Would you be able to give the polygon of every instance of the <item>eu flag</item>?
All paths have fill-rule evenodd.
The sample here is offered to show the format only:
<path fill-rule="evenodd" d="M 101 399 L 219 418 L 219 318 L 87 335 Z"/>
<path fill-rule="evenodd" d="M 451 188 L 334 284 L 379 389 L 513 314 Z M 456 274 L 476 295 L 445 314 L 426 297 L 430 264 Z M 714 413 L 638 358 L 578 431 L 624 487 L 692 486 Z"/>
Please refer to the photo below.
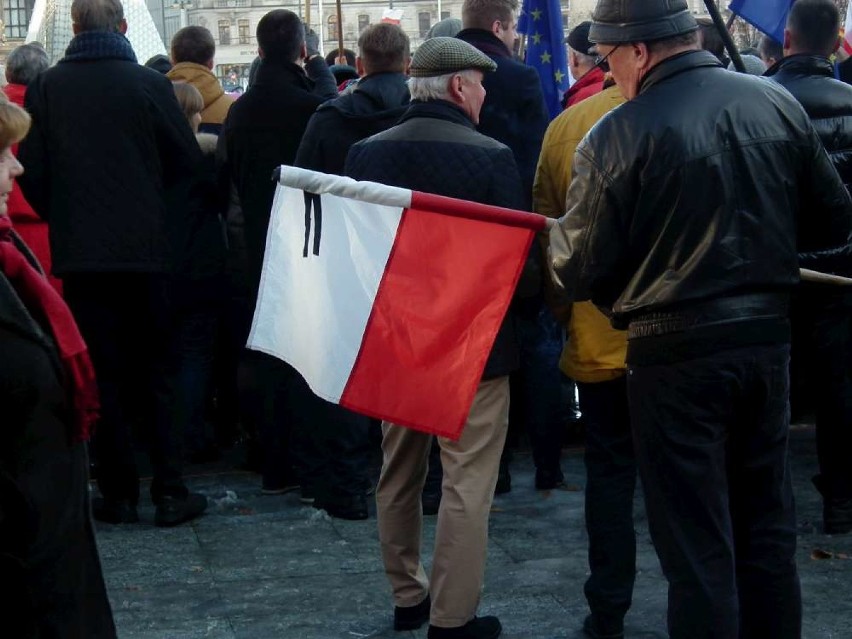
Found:
<path fill-rule="evenodd" d="M 794 0 L 733 0 L 729 6 L 730 10 L 748 22 L 762 32 L 770 36 L 779 43 L 783 43 L 784 31 L 787 19 L 787 15 Z"/>
<path fill-rule="evenodd" d="M 568 87 L 567 60 L 563 34 L 561 9 L 559 0 L 524 0 L 518 23 L 518 31 L 527 35 L 526 63 L 535 68 L 539 74 L 545 99 L 551 118 L 555 118 L 561 111 L 561 97 Z"/>

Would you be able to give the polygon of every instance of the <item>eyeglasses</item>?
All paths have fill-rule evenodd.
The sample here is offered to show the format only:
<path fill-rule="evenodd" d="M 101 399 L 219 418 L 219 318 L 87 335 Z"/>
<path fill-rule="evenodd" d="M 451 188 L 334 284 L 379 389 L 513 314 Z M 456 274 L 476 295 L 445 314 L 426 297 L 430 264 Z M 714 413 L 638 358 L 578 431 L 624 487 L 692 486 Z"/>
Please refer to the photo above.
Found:
<path fill-rule="evenodd" d="M 618 50 L 621 45 L 619 42 L 608 54 L 604 56 L 598 55 L 595 59 L 595 66 L 600 66 L 607 62 L 607 61 L 614 52 Z"/>

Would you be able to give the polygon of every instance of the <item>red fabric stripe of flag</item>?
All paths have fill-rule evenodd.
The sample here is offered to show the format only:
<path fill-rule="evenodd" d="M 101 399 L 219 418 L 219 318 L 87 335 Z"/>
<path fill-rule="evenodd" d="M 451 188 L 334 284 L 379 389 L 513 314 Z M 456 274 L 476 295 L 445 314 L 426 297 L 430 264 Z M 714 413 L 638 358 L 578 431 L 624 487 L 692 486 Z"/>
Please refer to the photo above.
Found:
<path fill-rule="evenodd" d="M 461 434 L 488 357 L 511 300 L 536 231 L 545 229 L 544 217 L 414 191 L 411 206 L 405 210 L 375 300 L 356 362 L 340 400 L 342 406 L 408 427 L 456 440 Z"/>

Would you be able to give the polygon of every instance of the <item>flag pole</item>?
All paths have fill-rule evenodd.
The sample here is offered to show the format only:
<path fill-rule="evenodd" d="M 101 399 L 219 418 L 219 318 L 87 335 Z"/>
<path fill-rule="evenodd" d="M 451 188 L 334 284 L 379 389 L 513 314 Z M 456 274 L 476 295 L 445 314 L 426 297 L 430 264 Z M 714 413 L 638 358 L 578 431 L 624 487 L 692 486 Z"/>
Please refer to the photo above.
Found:
<path fill-rule="evenodd" d="M 311 0 L 305 0 L 305 7 L 304 20 L 309 30 L 311 27 Z"/>
<path fill-rule="evenodd" d="M 721 16 L 717 6 L 714 0 L 704 0 L 704 3 L 713 22 L 720 35 L 729 54 L 736 70 L 741 73 L 745 73 L 746 71 L 743 61 L 737 48 Z"/>
<path fill-rule="evenodd" d="M 345 61 L 344 49 L 342 10 L 341 0 L 336 0 L 336 10 L 338 26 L 338 52 L 337 59 L 344 58 Z"/>

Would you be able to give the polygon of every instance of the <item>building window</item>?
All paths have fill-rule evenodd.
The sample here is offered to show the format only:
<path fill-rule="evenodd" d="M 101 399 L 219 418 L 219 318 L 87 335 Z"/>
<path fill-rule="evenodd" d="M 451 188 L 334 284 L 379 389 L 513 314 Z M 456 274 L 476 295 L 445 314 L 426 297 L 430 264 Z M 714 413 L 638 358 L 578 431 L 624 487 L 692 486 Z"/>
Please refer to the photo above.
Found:
<path fill-rule="evenodd" d="M 328 32 L 325 38 L 327 40 L 339 40 L 339 35 L 337 17 L 334 13 L 328 17 L 327 24 L 327 30 Z"/>
<path fill-rule="evenodd" d="M 231 24 L 229 20 L 218 20 L 219 34 L 219 45 L 231 45 Z"/>
<path fill-rule="evenodd" d="M 449 11 L 441 11 L 441 20 L 443 20 L 447 19 L 451 17 L 451 12 Z"/>
<path fill-rule="evenodd" d="M 370 25 L 370 16 L 367 14 L 358 14 L 358 29 L 359 33 L 365 29 L 366 27 Z"/>
<path fill-rule="evenodd" d="M 567 31 L 569 27 L 569 17 L 567 13 L 562 13 L 562 26 L 564 31 Z"/>
<path fill-rule="evenodd" d="M 32 12 L 34 2 L 31 0 L 6 0 L 3 4 L 3 19 L 5 23 L 5 33 L 7 37 L 14 39 L 23 39 L 26 37 L 29 24 L 29 17 Z"/>
<path fill-rule="evenodd" d="M 238 22 L 238 26 L 239 44 L 249 44 L 250 38 L 250 34 L 249 19 L 240 19 Z"/>
<path fill-rule="evenodd" d="M 425 38 L 428 34 L 431 27 L 431 12 L 420 12 L 418 15 L 419 32 L 421 38 Z"/>

